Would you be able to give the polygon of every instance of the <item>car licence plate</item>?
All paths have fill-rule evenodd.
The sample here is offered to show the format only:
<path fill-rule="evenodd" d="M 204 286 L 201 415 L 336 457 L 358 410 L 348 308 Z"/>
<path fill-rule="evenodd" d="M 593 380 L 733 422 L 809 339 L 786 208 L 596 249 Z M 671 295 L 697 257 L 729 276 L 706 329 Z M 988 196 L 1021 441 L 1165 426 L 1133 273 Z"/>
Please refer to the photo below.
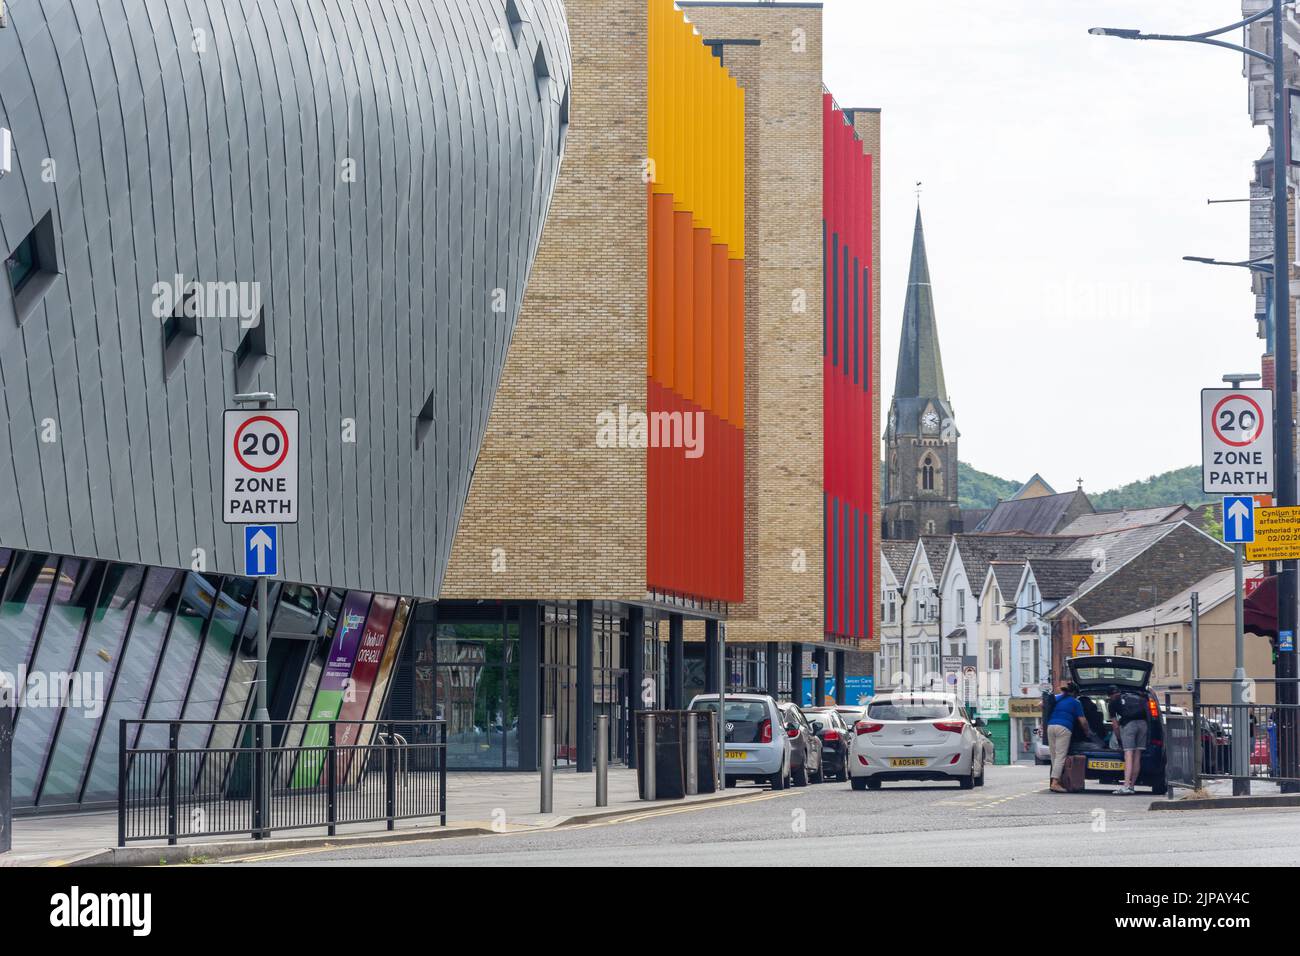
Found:
<path fill-rule="evenodd" d="M 890 758 L 890 767 L 924 767 L 927 762 L 925 758 Z"/>
<path fill-rule="evenodd" d="M 1110 771 L 1124 772 L 1125 768 L 1123 761 L 1109 760 L 1099 760 L 1093 759 L 1088 761 L 1087 765 L 1089 770 Z"/>
<path fill-rule="evenodd" d="M 749 754 L 745 751 L 729 750 L 725 752 L 725 759 L 732 760 L 744 760 L 748 759 Z"/>

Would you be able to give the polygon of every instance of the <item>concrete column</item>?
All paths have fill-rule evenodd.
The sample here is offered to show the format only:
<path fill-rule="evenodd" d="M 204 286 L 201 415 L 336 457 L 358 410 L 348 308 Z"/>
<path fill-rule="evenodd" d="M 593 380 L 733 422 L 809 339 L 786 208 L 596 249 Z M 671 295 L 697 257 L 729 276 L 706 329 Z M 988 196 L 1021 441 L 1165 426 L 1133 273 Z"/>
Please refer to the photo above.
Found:
<path fill-rule="evenodd" d="M 683 617 L 679 614 L 670 614 L 669 619 L 668 678 L 669 685 L 666 701 L 666 709 L 682 709 L 684 705 L 683 697 L 684 689 L 684 669 Z"/>
<path fill-rule="evenodd" d="M 835 699 L 838 705 L 843 705 L 847 702 L 846 679 L 846 664 L 847 656 L 845 651 L 834 651 L 834 668 L 836 679 Z"/>
<path fill-rule="evenodd" d="M 779 657 L 781 645 L 779 642 L 768 642 L 766 646 L 766 675 L 767 693 L 774 699 L 779 699 Z"/>
<path fill-rule="evenodd" d="M 593 767 L 594 707 L 594 676 L 593 672 L 594 614 L 592 602 L 588 600 L 577 601 L 576 700 L 575 704 L 577 757 L 576 770 L 581 773 L 591 772 Z"/>

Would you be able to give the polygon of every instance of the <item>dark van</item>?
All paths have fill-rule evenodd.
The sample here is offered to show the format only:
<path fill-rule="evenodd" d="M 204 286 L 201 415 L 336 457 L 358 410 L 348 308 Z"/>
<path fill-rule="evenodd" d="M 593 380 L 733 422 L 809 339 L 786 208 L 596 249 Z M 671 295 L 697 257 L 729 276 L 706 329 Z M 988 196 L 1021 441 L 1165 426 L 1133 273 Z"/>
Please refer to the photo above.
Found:
<path fill-rule="evenodd" d="M 1105 784 L 1122 784 L 1124 773 L 1123 752 L 1111 729 L 1108 697 L 1111 687 L 1118 687 L 1121 692 L 1138 694 L 1146 699 L 1148 742 L 1142 756 L 1138 785 L 1151 787 L 1153 794 L 1164 794 L 1166 790 L 1165 726 L 1159 700 L 1149 687 L 1153 666 L 1151 662 L 1131 657 L 1089 656 L 1066 660 L 1067 677 L 1078 686 L 1080 695 L 1090 697 L 1100 709 L 1106 724 L 1102 750 L 1094 743 L 1078 743 L 1071 747 L 1070 754 L 1087 756 L 1086 778 Z"/>

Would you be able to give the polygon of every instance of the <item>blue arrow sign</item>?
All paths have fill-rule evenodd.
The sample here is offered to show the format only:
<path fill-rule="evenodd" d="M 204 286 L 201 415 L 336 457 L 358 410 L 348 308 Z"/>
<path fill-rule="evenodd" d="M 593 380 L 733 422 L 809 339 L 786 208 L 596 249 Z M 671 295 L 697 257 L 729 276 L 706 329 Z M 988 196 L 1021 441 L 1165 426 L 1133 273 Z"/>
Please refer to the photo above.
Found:
<path fill-rule="evenodd" d="M 278 575 L 278 526 L 272 525 L 268 526 L 248 525 L 245 529 L 245 575 L 252 577 L 269 577 Z"/>
<path fill-rule="evenodd" d="M 1253 498 L 1248 496 L 1229 496 L 1223 498 L 1223 538 L 1226 544 L 1234 544 L 1253 543 L 1255 538 L 1254 524 L 1255 518 L 1255 503 Z"/>

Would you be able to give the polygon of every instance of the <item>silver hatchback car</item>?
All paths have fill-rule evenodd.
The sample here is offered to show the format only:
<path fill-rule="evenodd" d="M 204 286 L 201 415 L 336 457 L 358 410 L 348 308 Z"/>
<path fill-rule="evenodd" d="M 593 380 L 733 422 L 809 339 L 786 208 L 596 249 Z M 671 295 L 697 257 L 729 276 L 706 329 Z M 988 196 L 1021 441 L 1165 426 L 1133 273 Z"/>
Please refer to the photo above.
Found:
<path fill-rule="evenodd" d="M 726 694 L 723 720 L 725 731 L 724 773 L 727 786 L 733 786 L 738 779 L 769 783 L 773 789 L 780 790 L 789 785 L 793 773 L 791 739 L 785 731 L 780 707 L 770 696 L 756 694 Z M 697 695 L 691 702 L 689 709 L 716 713 L 718 709 L 718 694 Z"/>

